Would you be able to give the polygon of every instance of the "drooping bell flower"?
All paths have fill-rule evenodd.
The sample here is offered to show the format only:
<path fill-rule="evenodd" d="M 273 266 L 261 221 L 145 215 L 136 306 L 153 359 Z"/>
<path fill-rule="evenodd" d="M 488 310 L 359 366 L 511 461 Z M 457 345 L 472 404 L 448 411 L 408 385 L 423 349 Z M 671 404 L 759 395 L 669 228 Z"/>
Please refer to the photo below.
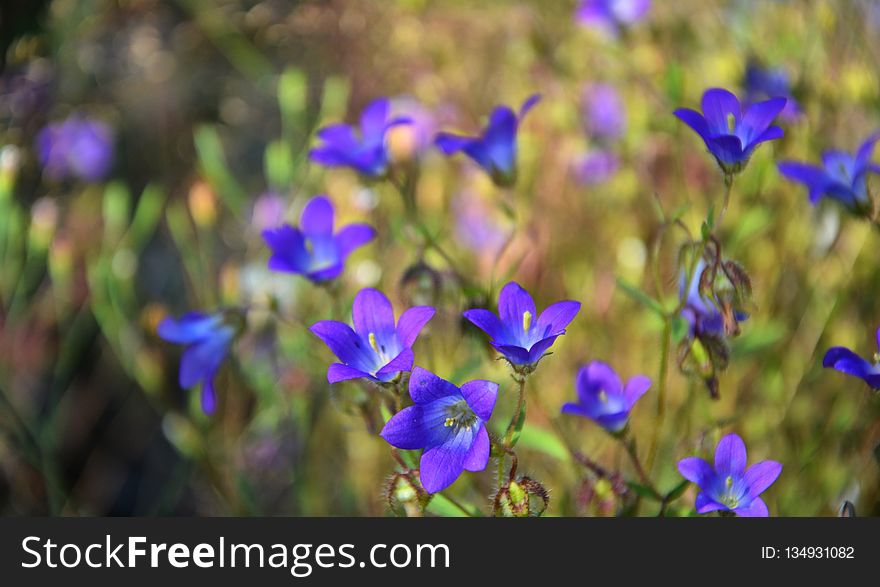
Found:
<path fill-rule="evenodd" d="M 616 372 L 607 364 L 599 361 L 595 361 L 581 368 L 576 377 L 575 382 L 577 402 L 563 404 L 562 413 L 577 415 L 592 420 L 613 434 L 622 431 L 626 426 L 630 412 L 638 399 L 650 388 L 652 382 L 648 377 L 641 375 L 633 377 L 624 385 Z"/>

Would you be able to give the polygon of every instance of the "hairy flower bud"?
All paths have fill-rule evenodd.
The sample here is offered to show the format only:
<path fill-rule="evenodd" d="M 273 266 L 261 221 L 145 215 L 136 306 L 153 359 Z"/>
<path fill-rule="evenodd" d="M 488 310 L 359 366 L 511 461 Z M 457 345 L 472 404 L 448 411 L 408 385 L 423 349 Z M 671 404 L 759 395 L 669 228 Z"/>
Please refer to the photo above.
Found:
<path fill-rule="evenodd" d="M 497 517 L 520 517 L 541 516 L 549 504 L 549 494 L 542 484 L 528 477 L 521 477 L 517 479 L 509 481 L 507 485 L 500 488 L 493 499 L 493 514 Z"/>

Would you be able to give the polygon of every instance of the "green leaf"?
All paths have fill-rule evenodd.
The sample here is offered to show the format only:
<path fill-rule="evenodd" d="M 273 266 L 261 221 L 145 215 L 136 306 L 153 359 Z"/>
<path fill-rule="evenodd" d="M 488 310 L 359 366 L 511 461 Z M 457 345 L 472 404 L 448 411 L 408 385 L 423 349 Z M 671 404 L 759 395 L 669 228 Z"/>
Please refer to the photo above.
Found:
<path fill-rule="evenodd" d="M 519 437 L 520 446 L 526 448 L 538 451 L 561 461 L 566 461 L 570 459 L 570 455 L 567 449 L 560 439 L 550 430 L 532 425 L 525 425 Z"/>
<path fill-rule="evenodd" d="M 523 402 L 522 408 L 520 411 L 518 419 L 512 432 L 509 447 L 512 448 L 516 445 L 520 438 L 526 418 L 526 402 Z"/>
<path fill-rule="evenodd" d="M 672 342 L 676 344 L 680 342 L 686 338 L 689 332 L 689 324 L 686 319 L 685 319 L 680 316 L 676 316 L 672 321 L 671 326 Z"/>
<path fill-rule="evenodd" d="M 626 482 L 629 489 L 641 497 L 642 497 L 656 501 L 660 501 L 654 493 L 647 487 L 643 485 L 633 482 Z"/>
<path fill-rule="evenodd" d="M 665 317 L 665 312 L 663 307 L 658 301 L 651 297 L 640 289 L 632 285 L 620 278 L 617 278 L 617 285 L 630 297 L 656 313 L 658 316 Z"/>
<path fill-rule="evenodd" d="M 194 132 L 194 140 L 201 170 L 210 185 L 220 196 L 234 213 L 239 214 L 246 200 L 245 192 L 237 182 L 229 170 L 219 135 L 214 127 L 208 126 L 201 126 Z"/>
<path fill-rule="evenodd" d="M 276 189 L 283 190 L 292 184 L 294 172 L 293 158 L 293 153 L 289 144 L 283 140 L 271 142 L 267 147 L 264 154 L 264 165 L 266 178 L 269 185 Z"/>
<path fill-rule="evenodd" d="M 667 503 L 673 501 L 683 495 L 690 483 L 689 481 L 685 480 L 678 485 L 665 495 L 665 500 Z"/>

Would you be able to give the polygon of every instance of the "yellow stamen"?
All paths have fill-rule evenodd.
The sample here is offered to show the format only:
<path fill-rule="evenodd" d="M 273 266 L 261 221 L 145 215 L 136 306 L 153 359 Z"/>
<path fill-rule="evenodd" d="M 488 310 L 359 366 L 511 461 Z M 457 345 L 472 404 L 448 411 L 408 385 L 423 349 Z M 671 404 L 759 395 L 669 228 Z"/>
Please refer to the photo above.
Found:
<path fill-rule="evenodd" d="M 733 483 L 733 480 L 732 476 L 728 476 L 726 479 L 725 483 L 728 490 L 732 487 Z"/>
<path fill-rule="evenodd" d="M 445 427 L 449 427 L 454 426 L 455 422 L 456 422 L 455 418 L 449 417 L 445 420 L 444 425 Z"/>
<path fill-rule="evenodd" d="M 598 396 L 600 402 L 605 403 L 608 401 L 607 393 L 603 390 L 600 390 Z"/>
<path fill-rule="evenodd" d="M 734 114 L 732 113 L 728 113 L 727 115 L 727 119 L 728 127 L 730 132 L 733 133 L 735 132 L 736 124 L 736 119 Z"/>
<path fill-rule="evenodd" d="M 374 333 L 369 333 L 368 338 L 370 345 L 374 351 L 378 354 L 380 354 L 380 350 Z"/>
<path fill-rule="evenodd" d="M 523 314 L 523 331 L 528 332 L 530 328 L 532 317 L 532 313 L 529 311 L 525 311 Z"/>

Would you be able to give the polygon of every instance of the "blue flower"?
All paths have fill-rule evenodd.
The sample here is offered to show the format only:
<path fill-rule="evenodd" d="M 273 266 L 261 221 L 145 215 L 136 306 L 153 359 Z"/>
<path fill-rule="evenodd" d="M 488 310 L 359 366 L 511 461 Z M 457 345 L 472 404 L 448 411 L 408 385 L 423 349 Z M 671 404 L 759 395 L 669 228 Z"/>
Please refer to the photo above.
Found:
<path fill-rule="evenodd" d="M 587 134 L 594 138 L 601 140 L 619 139 L 624 133 L 626 122 L 626 116 L 623 101 L 614 86 L 602 83 L 585 86 L 582 95 L 582 113 Z"/>
<path fill-rule="evenodd" d="M 521 107 L 518 115 L 508 106 L 496 106 L 491 115 L 488 125 L 478 137 L 461 136 L 449 133 L 439 133 L 435 140 L 436 145 L 444 154 L 449 155 L 462 151 L 466 154 L 488 173 L 496 184 L 502 187 L 509 187 L 515 183 L 517 174 L 516 154 L 517 150 L 516 138 L 519 124 L 528 111 L 540 100 L 540 95 L 536 94 L 527 99 Z"/>
<path fill-rule="evenodd" d="M 880 352 L 874 355 L 872 363 L 844 347 L 832 347 L 826 353 L 823 362 L 824 368 L 833 368 L 843 373 L 857 377 L 865 381 L 873 390 L 880 390 Z M 878 348 L 880 350 L 880 328 L 876 333 Z"/>
<path fill-rule="evenodd" d="M 499 295 L 498 304 L 499 317 L 486 309 L 472 309 L 464 312 L 463 316 L 490 336 L 492 346 L 502 354 L 518 372 L 527 373 L 533 370 L 539 361 L 559 336 L 564 334 L 566 326 L 574 319 L 581 306 L 580 302 L 572 301 L 560 301 L 548 307 L 538 316 L 534 301 L 527 291 L 515 282 L 510 282 L 503 287 Z"/>
<path fill-rule="evenodd" d="M 420 462 L 420 478 L 423 488 L 431 494 L 441 491 L 453 483 L 465 469 L 474 472 L 486 469 L 490 454 L 490 441 L 486 425 L 491 417 L 497 397 L 498 385 L 492 382 L 479 380 L 467 382 L 460 388 L 424 369 L 415 366 L 409 381 L 409 392 L 415 404 L 400 411 L 387 422 L 380 434 L 391 445 L 404 450 L 424 449 Z"/>
<path fill-rule="evenodd" d="M 309 329 L 325 343 L 341 362 L 332 364 L 328 370 L 328 379 L 330 383 L 359 378 L 385 383 L 393 380 L 402 372 L 411 371 L 414 360 L 412 347 L 422 328 L 435 315 L 435 309 L 427 306 L 412 307 L 402 314 L 396 324 L 392 304 L 382 292 L 371 288 L 366 288 L 359 291 L 353 302 L 352 311 L 354 329 L 347 324 L 336 321 L 319 321 Z"/>
<path fill-rule="evenodd" d="M 771 125 L 785 106 L 787 99 L 779 97 L 749 105 L 744 110 L 735 95 L 724 89 L 715 88 L 705 91 L 702 100 L 703 114 L 684 108 L 676 110 L 674 114 L 699 134 L 725 174 L 729 176 L 742 171 L 758 144 L 783 137 L 783 132 L 780 127 Z"/>
<path fill-rule="evenodd" d="M 390 101 L 386 98 L 379 98 L 368 105 L 361 115 L 359 132 L 348 124 L 333 124 L 318 130 L 317 137 L 324 143 L 310 151 L 310 160 L 328 167 L 350 167 L 365 176 L 375 178 L 385 177 L 388 169 L 389 157 L 386 142 L 386 136 L 389 129 L 397 125 L 411 123 L 408 118 L 400 117 L 389 120 Z"/>
<path fill-rule="evenodd" d="M 765 517 L 769 515 L 766 503 L 758 496 L 776 481 L 782 470 L 782 465 L 774 461 L 763 461 L 746 468 L 747 462 L 746 448 L 742 439 L 737 434 L 729 434 L 721 439 L 716 447 L 714 468 L 706 461 L 697 457 L 690 457 L 680 460 L 677 467 L 682 476 L 699 486 L 701 491 L 697 496 L 695 506 L 697 513 L 703 514 L 718 510 L 731 512 L 743 517 Z"/>
<path fill-rule="evenodd" d="M 617 33 L 619 29 L 629 26 L 643 19 L 651 7 L 651 0 L 581 0 L 576 11 L 575 17 L 578 22 L 585 26 L 598 28 L 613 34 Z"/>
<path fill-rule="evenodd" d="M 697 264 L 689 284 L 685 283 L 686 277 L 684 270 L 680 273 L 679 286 L 680 297 L 685 297 L 685 304 L 680 315 L 687 321 L 689 327 L 689 334 L 691 338 L 721 337 L 725 335 L 725 329 L 724 318 L 717 306 L 711 299 L 700 292 L 700 285 L 703 273 L 706 269 L 706 262 L 701 259 Z M 743 313 L 736 313 L 735 318 L 737 322 L 746 320 L 747 315 Z"/>
<path fill-rule="evenodd" d="M 227 355 L 236 332 L 235 328 L 225 320 L 224 314 L 207 314 L 189 312 L 177 320 L 167 316 L 158 326 L 157 332 L 160 337 L 169 342 L 186 345 L 180 364 L 179 381 L 182 388 L 189 389 L 201 383 L 201 407 L 206 414 L 212 414 L 216 407 L 216 396 L 214 386 L 214 378 L 221 364 Z"/>
<path fill-rule="evenodd" d="M 880 173 L 880 166 L 871 162 L 875 145 L 880 137 L 880 133 L 874 133 L 864 142 L 854 155 L 842 151 L 832 150 L 824 152 L 822 166 L 796 162 L 779 162 L 778 170 L 788 179 L 805 184 L 809 190 L 810 202 L 815 205 L 822 197 L 826 196 L 838 202 L 852 213 L 869 213 L 872 209 L 867 187 L 867 174 L 872 173 Z"/>
<path fill-rule="evenodd" d="M 745 102 L 751 103 L 772 98 L 781 97 L 786 99 L 786 104 L 780 114 L 781 119 L 791 121 L 799 117 L 802 113 L 799 105 L 791 93 L 789 76 L 783 68 L 764 68 L 754 62 L 749 62 L 746 69 L 744 82 L 746 95 Z"/>
<path fill-rule="evenodd" d="M 611 433 L 617 433 L 625 428 L 631 410 L 636 402 L 650 387 L 652 383 L 648 377 L 641 375 L 633 377 L 624 385 L 616 372 L 608 365 L 599 361 L 594 361 L 580 369 L 574 382 L 578 398 L 577 403 L 565 403 L 562 408 L 562 413 L 572 414 L 591 419 Z"/>
<path fill-rule="evenodd" d="M 371 226 L 364 224 L 351 224 L 344 227 L 334 234 L 334 210 L 331 201 L 325 196 L 316 196 L 307 202 L 302 212 L 298 228 L 285 224 L 275 229 L 267 229 L 261 233 L 272 253 L 267 265 L 272 270 L 302 275 L 315 282 L 323 282 L 334 279 L 342 273 L 346 259 L 351 252 L 373 239 L 377 233 Z"/>
<path fill-rule="evenodd" d="M 74 115 L 61 122 L 48 125 L 38 134 L 36 144 L 39 158 L 45 174 L 52 179 L 59 180 L 76 178 L 86 181 L 98 181 L 104 178 L 110 170 L 113 160 L 113 138 L 111 128 L 103 122 Z"/>

